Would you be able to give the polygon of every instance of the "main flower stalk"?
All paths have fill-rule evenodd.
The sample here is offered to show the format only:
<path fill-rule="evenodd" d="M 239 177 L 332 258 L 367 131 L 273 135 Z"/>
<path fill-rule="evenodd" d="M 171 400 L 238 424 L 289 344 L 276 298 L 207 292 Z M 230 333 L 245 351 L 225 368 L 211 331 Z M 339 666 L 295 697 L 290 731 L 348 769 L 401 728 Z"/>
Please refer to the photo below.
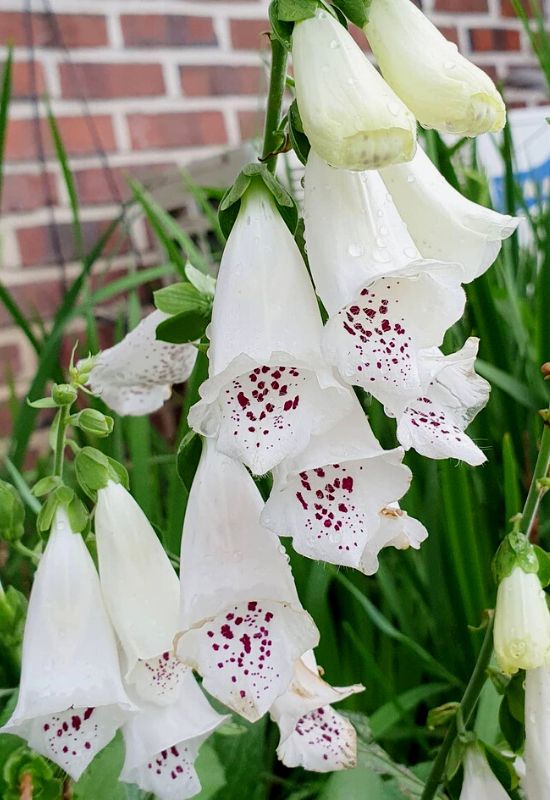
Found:
<path fill-rule="evenodd" d="M 270 172 L 275 172 L 277 158 L 278 140 L 278 128 L 280 121 L 282 104 L 286 80 L 288 54 L 285 48 L 273 35 L 271 41 L 271 47 L 272 57 L 267 105 L 266 111 L 262 158 Z"/>

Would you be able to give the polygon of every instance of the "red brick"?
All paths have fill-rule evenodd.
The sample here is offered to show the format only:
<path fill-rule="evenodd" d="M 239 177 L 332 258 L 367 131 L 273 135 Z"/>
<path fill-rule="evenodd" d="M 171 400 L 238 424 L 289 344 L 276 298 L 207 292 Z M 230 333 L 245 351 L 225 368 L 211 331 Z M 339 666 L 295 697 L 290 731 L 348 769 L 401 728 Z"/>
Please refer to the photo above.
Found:
<path fill-rule="evenodd" d="M 469 30 L 470 45 L 473 51 L 479 52 L 520 50 L 520 35 L 519 31 L 493 28 L 478 28 Z"/>
<path fill-rule="evenodd" d="M 2 44 L 12 43 L 17 46 L 29 46 L 31 39 L 30 32 L 34 46 L 58 48 L 62 46 L 72 49 L 82 47 L 104 46 L 108 43 L 107 31 L 105 17 L 101 15 L 81 14 L 56 14 L 54 18 L 44 13 L 31 13 L 31 32 L 28 31 L 26 14 L 19 12 L 1 12 L 0 17 L 0 30 L 2 34 Z"/>
<path fill-rule="evenodd" d="M 16 232 L 22 262 L 23 266 L 36 266 L 57 263 L 59 259 L 56 248 L 53 232 L 50 225 L 41 225 L 25 228 L 19 228 Z M 56 226 L 63 261 L 72 261 L 78 259 L 78 254 L 76 250 L 72 225 L 68 223 L 63 223 Z M 85 253 L 89 251 L 97 242 L 109 224 L 110 220 L 100 220 L 82 222 L 82 230 Z M 111 256 L 128 252 L 130 244 L 126 235 L 117 230 L 113 234 L 107 243 L 103 252 L 103 256 Z"/>
<path fill-rule="evenodd" d="M 247 19 L 245 20 L 230 20 L 230 28 L 231 40 L 233 48 L 239 50 L 257 50 L 268 45 L 269 39 L 267 35 L 270 29 L 270 25 L 266 19 Z"/>
<path fill-rule="evenodd" d="M 487 0 L 435 0 L 434 10 L 439 11 L 457 13 L 483 13 L 488 11 L 488 5 Z"/>
<path fill-rule="evenodd" d="M 37 127 L 33 119 L 13 119 L 8 122 L 6 149 L 6 159 L 11 160 L 37 160 L 39 156 L 37 144 Z M 91 124 L 87 117 L 72 117 L 57 117 L 56 121 L 65 147 L 69 155 L 74 156 L 95 154 L 97 150 L 97 144 L 90 128 Z M 115 148 L 115 141 L 111 118 L 105 115 L 93 117 L 99 140 L 103 149 L 112 152 Z M 46 155 L 52 155 L 54 150 L 47 121 L 41 120 L 40 127 Z"/>
<path fill-rule="evenodd" d="M 145 114 L 131 114 L 127 116 L 131 139 L 132 147 L 137 150 L 144 150 L 154 148 L 181 148 L 204 145 L 223 144 L 227 142 L 227 137 L 223 115 L 216 111 L 206 111 L 202 112 Z"/>
<path fill-rule="evenodd" d="M 263 79 L 262 71 L 259 67 L 251 66 L 186 66 L 180 67 L 180 77 L 182 89 L 187 96 L 200 96 L 204 97 L 226 95 L 258 95 L 262 89 Z"/>
<path fill-rule="evenodd" d="M 217 45 L 217 40 L 211 18 L 203 17 L 152 14 L 140 15 L 123 15 L 121 17 L 121 23 L 125 44 L 130 47 L 157 46 L 168 47 Z"/>
<path fill-rule="evenodd" d="M 30 211 L 45 206 L 49 203 L 55 204 L 58 200 L 54 176 L 50 173 L 45 177 L 41 174 L 9 174 L 4 176 L 1 213 L 14 213 Z"/>
<path fill-rule="evenodd" d="M 36 95 L 40 96 L 45 93 L 45 83 L 42 63 L 34 62 L 34 69 L 31 62 L 15 62 L 12 66 L 12 97 L 16 99 L 22 99 L 32 97 Z"/>
<path fill-rule="evenodd" d="M 115 190 L 111 183 L 113 180 L 120 197 L 125 199 L 131 195 L 128 185 L 128 176 L 136 178 L 145 185 L 151 184 L 164 172 L 176 170 L 176 164 L 172 162 L 165 163 L 132 165 L 118 168 L 111 168 L 108 176 L 105 170 L 101 168 L 91 168 L 77 171 L 73 173 L 75 180 L 79 199 L 82 205 L 94 205 L 112 202 L 118 200 L 118 196 L 114 194 Z"/>
<path fill-rule="evenodd" d="M 241 139 L 246 140 L 254 138 L 258 138 L 262 135 L 263 129 L 263 113 L 259 111 L 245 110 L 240 110 L 238 113 L 238 119 Z"/>
<path fill-rule="evenodd" d="M 513 18 L 517 16 L 513 5 L 512 0 L 501 0 L 500 4 L 501 14 L 504 17 L 509 17 Z M 533 8 L 532 3 L 528 0 L 521 0 L 521 3 L 526 13 L 529 17 L 533 16 Z M 538 3 L 542 6 L 545 5 L 541 2 Z"/>
<path fill-rule="evenodd" d="M 16 377 L 21 368 L 21 357 L 19 345 L 15 343 L 9 343 L 7 344 L 0 345 L 0 381 L 4 381 L 7 377 L 11 376 Z"/>
<path fill-rule="evenodd" d="M 123 64 L 97 63 L 77 63 L 75 64 L 61 64 L 60 69 L 61 90 L 63 97 L 74 98 L 86 97 L 95 98 L 139 97 L 161 95 L 165 93 L 165 88 L 161 65 L 154 64 L 127 63 Z"/>
<path fill-rule="evenodd" d="M 32 321 L 38 318 L 46 319 L 53 315 L 61 300 L 63 292 L 60 280 L 44 281 L 22 285 L 8 286 L 8 290 L 23 312 L 28 320 Z M 13 324 L 13 320 L 7 311 L 4 305 L 0 303 L 0 328 Z"/>
<path fill-rule="evenodd" d="M 458 32 L 456 28 L 447 26 L 442 26 L 438 28 L 442 34 L 447 40 L 452 42 L 458 45 Z"/>

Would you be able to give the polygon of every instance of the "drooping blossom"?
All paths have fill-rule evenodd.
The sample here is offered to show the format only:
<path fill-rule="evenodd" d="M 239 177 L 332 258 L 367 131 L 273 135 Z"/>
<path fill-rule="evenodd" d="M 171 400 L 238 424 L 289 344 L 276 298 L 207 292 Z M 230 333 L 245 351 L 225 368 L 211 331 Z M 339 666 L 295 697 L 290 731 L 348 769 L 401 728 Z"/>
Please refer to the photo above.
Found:
<path fill-rule="evenodd" d="M 421 396 L 415 399 L 398 418 L 397 438 L 406 449 L 413 448 L 422 455 L 432 458 L 456 458 L 473 465 L 480 465 L 487 457 L 464 431 L 476 415 L 487 403 L 490 392 L 489 383 L 476 374 L 474 366 L 480 340 L 470 337 L 459 351 L 445 357 L 439 350 L 426 351 L 422 356 L 425 374 L 429 374 Z"/>
<path fill-rule="evenodd" d="M 332 687 L 321 678 L 313 651 L 309 651 L 296 662 L 293 680 L 288 690 L 275 701 L 270 710 L 270 715 L 280 729 L 280 738 L 277 753 L 281 761 L 288 767 L 300 766 L 310 771 L 327 772 L 351 768 L 356 765 L 356 732 L 351 723 L 344 717 L 333 710 L 332 705 L 355 693 L 363 691 L 364 687 L 358 684 L 346 687 Z"/>
<path fill-rule="evenodd" d="M 449 42 L 411 0 L 373 0 L 369 5 L 368 18 L 364 31 L 382 72 L 383 77 L 424 127 L 462 136 L 476 136 L 483 133 L 500 131 L 504 126 L 506 115 L 504 103 L 492 80 L 485 72 L 462 56 L 454 43 Z"/>
<path fill-rule="evenodd" d="M 56 513 L 47 545 L 36 572 L 30 598 L 23 642 L 22 671 L 18 702 L 11 717 L 1 730 L 24 738 L 32 749 L 50 759 L 77 780 L 97 753 L 107 745 L 134 707 L 123 689 L 114 633 L 103 604 L 98 577 L 92 559 L 80 534 L 73 533 L 65 509 L 59 508 Z"/>
<path fill-rule="evenodd" d="M 305 179 L 305 230 L 311 271 L 318 292 L 330 316 L 324 331 L 323 348 L 327 360 L 336 367 L 345 381 L 362 387 L 382 402 L 389 413 L 396 417 L 419 395 L 426 378 L 421 372 L 420 354 L 422 350 L 440 345 L 446 331 L 463 313 L 465 297 L 461 284 L 461 268 L 458 264 L 422 259 L 397 212 L 379 174 L 375 171 L 359 173 L 333 169 L 314 154 L 309 155 Z"/>
<path fill-rule="evenodd" d="M 267 472 L 284 458 L 299 452 L 307 443 L 311 435 L 331 427 L 345 406 L 338 398 L 348 396 L 326 365 L 320 351 L 322 324 L 314 292 L 297 245 L 277 210 L 270 194 L 259 186 L 253 186 L 243 198 L 237 219 L 229 237 L 221 264 L 210 329 L 209 378 L 200 388 L 201 399 L 190 411 L 189 420 L 192 427 L 206 436 L 216 438 L 218 450 L 243 462 L 257 475 Z"/>
<path fill-rule="evenodd" d="M 156 339 L 156 327 L 170 316 L 156 309 L 145 318 L 117 344 L 99 354 L 89 375 L 88 384 L 92 392 L 100 397 L 108 406 L 121 415 L 137 416 L 151 413 L 159 409 L 170 396 L 173 384 L 184 382 L 189 376 L 196 360 L 197 350 L 193 344 L 171 344 Z"/>
<path fill-rule="evenodd" d="M 292 39 L 292 51 L 296 96 L 303 126 L 313 149 L 329 163 L 336 167 L 355 170 L 365 170 L 409 160 L 413 156 L 416 145 L 416 127 L 414 117 L 370 63 L 350 34 L 330 12 L 318 9 L 315 16 L 295 24 Z"/>
<path fill-rule="evenodd" d="M 550 616 L 545 593 L 542 588 L 537 574 L 533 572 L 527 573 L 517 564 L 508 576 L 503 578 L 498 587 L 495 612 L 494 639 L 495 654 L 500 669 L 507 674 L 513 674 L 520 669 L 532 670 L 550 663 Z"/>
<path fill-rule="evenodd" d="M 354 410 L 327 433 L 312 438 L 308 447 L 292 459 L 285 460 L 273 473 L 273 487 L 261 517 L 263 524 L 282 536 L 292 536 L 294 548 L 303 555 L 335 564 L 354 567 L 369 575 L 378 569 L 378 551 L 407 532 L 396 525 L 387 525 L 387 519 L 395 522 L 404 518 L 393 505 L 407 491 L 411 478 L 410 470 L 402 464 L 403 452 L 400 448 L 385 452 L 375 438 L 359 403 L 354 401 Z M 422 525 L 413 520 L 422 530 L 421 541 L 428 535 Z M 416 533 L 411 542 L 416 546 L 418 537 Z"/>
<path fill-rule="evenodd" d="M 292 678 L 295 661 L 318 643 L 318 633 L 312 620 L 300 605 L 287 557 L 276 535 L 262 526 L 259 519 L 264 504 L 258 490 L 242 464 L 218 452 L 213 442 L 206 442 L 190 494 L 185 517 L 181 554 L 181 634 L 176 645 L 177 655 L 202 675 L 205 688 L 226 705 L 251 721 L 259 719 L 288 687 Z"/>
<path fill-rule="evenodd" d="M 448 183 L 422 148 L 418 147 L 414 158 L 406 164 L 391 166 L 381 170 L 380 174 L 397 210 L 422 257 L 446 261 L 458 262 L 462 268 L 462 282 L 468 283 L 483 273 L 493 264 L 502 246 L 502 240 L 510 237 L 518 225 L 519 219 L 493 211 L 468 199 Z"/>
<path fill-rule="evenodd" d="M 525 679 L 525 773 L 522 780 L 522 785 L 528 800 L 536 800 L 550 796 L 550 761 L 548 757 L 550 750 L 550 673 L 546 667 L 541 667 L 534 669 L 527 669 Z"/>
<path fill-rule="evenodd" d="M 467 749 L 464 760 L 464 779 L 459 800 L 509 800 L 509 796 L 490 768 L 486 758 L 479 748 L 474 745 Z"/>
<path fill-rule="evenodd" d="M 162 704 L 172 703 L 180 692 L 185 668 L 173 654 L 173 639 L 179 627 L 179 580 L 159 539 L 139 505 L 122 485 L 111 481 L 103 488 L 99 489 L 95 517 L 95 526 L 101 586 L 106 606 L 125 655 L 125 678 L 142 699 Z"/>
<path fill-rule="evenodd" d="M 217 713 L 210 706 L 196 682 L 190 670 L 186 670 L 180 695 L 172 704 L 163 707 L 145 703 L 136 714 L 124 725 L 125 759 L 120 778 L 124 782 L 137 784 L 144 791 L 151 792 L 160 800 L 182 800 L 192 797 L 202 789 L 194 764 L 200 747 L 206 738 L 228 718 Z"/>

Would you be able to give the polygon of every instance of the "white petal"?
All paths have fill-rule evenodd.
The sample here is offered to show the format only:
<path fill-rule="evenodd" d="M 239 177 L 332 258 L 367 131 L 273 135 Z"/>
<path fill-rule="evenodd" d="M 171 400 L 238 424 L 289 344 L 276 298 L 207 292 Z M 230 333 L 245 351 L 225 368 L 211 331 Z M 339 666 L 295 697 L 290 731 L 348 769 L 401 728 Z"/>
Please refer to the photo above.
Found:
<path fill-rule="evenodd" d="M 153 413 L 170 397 L 172 384 L 183 382 L 189 377 L 196 359 L 197 348 L 190 344 L 170 344 L 156 339 L 156 327 L 169 316 L 157 310 L 146 317 L 118 344 L 100 353 L 90 375 L 88 382 L 91 390 L 102 398 L 107 405 L 119 414 L 136 416 Z"/>
<path fill-rule="evenodd" d="M 305 714 L 300 720 L 294 732 L 278 747 L 277 754 L 281 761 L 288 767 L 301 766 L 307 770 L 319 772 L 325 772 L 353 768 L 356 764 L 356 733 L 352 724 L 328 705 Z"/>
<path fill-rule="evenodd" d="M 262 526 L 259 519 L 263 504 L 260 494 L 243 466 L 216 451 L 214 444 L 207 442 L 190 492 L 182 539 L 181 562 L 182 605 L 181 624 L 183 632 L 177 643 L 177 655 L 203 674 L 206 689 L 248 719 L 257 719 L 286 688 L 292 677 L 292 662 L 317 643 L 318 635 L 312 620 L 300 606 L 287 558 L 276 536 Z"/>
<path fill-rule="evenodd" d="M 410 548 L 419 549 L 421 544 L 429 536 L 426 528 L 417 520 L 411 517 L 395 503 L 390 503 L 379 511 L 379 523 L 372 541 L 362 554 L 360 568 L 366 575 L 372 575 L 378 570 L 379 564 L 378 557 L 380 550 L 386 547 L 393 547 L 400 550 Z"/>
<path fill-rule="evenodd" d="M 526 735 L 525 746 L 525 774 L 523 783 L 528 800 L 536 800 L 550 795 L 550 761 L 548 757 L 550 750 L 550 673 L 544 666 L 539 668 L 526 671 L 525 688 L 525 731 Z"/>
<path fill-rule="evenodd" d="M 380 173 L 403 221 L 407 224 L 409 234 L 423 257 L 437 260 L 459 262 L 463 271 L 462 281 L 470 282 L 487 270 L 495 260 L 500 250 L 502 241 L 510 236 L 517 227 L 519 219 L 504 215 L 474 203 L 465 197 L 447 182 L 424 151 L 419 147 L 413 160 L 405 164 L 384 168 Z"/>
<path fill-rule="evenodd" d="M 395 415 L 419 394 L 423 379 L 418 351 L 440 344 L 447 329 L 461 317 L 465 302 L 465 295 L 453 271 L 442 269 L 434 272 L 381 278 L 360 291 L 354 300 L 328 320 L 323 338 L 324 352 L 329 363 L 337 367 L 344 380 L 363 387 L 385 405 L 387 413 Z"/>
<path fill-rule="evenodd" d="M 131 683 L 137 682 L 139 693 L 150 699 L 156 698 L 158 702 L 170 702 L 178 690 L 180 665 L 170 657 L 173 639 L 179 627 L 179 580 L 155 532 L 138 504 L 122 485 L 111 482 L 99 491 L 95 517 L 95 525 L 102 592 L 113 624 L 123 647 L 126 658 L 127 680 Z"/>
<path fill-rule="evenodd" d="M 65 512 L 61 508 L 56 514 L 48 542 L 35 576 L 29 604 L 23 644 L 21 685 L 16 709 L 3 730 L 23 737 L 32 742 L 33 747 L 59 764 L 76 779 L 100 748 L 107 744 L 126 715 L 133 707 L 123 689 L 114 635 L 102 600 L 99 581 L 93 562 L 80 535 L 72 532 Z M 55 726 L 55 739 L 51 736 Z"/>
<path fill-rule="evenodd" d="M 477 747 L 469 747 L 466 753 L 464 761 L 464 780 L 459 800 L 509 800 L 509 796 L 505 790 L 492 772 L 485 757 Z"/>
<path fill-rule="evenodd" d="M 209 705 L 191 673 L 187 669 L 182 693 L 175 703 L 162 708 L 146 704 L 123 728 L 126 751 L 125 761 L 121 774 L 122 781 L 136 784 L 145 791 L 151 791 L 162 800 L 182 800 L 199 792 L 201 787 L 194 766 L 194 760 L 203 741 L 227 718 L 216 713 Z"/>
<path fill-rule="evenodd" d="M 400 498 L 409 487 L 411 472 L 401 464 L 403 454 L 401 450 L 383 451 L 378 444 L 376 451 L 369 442 L 363 451 L 358 446 L 363 430 L 367 429 L 367 439 L 373 435 L 361 409 L 356 407 L 356 412 L 314 442 L 295 462 L 291 472 L 286 464 L 283 470 L 275 471 L 272 491 L 262 514 L 262 522 L 281 536 L 292 535 L 294 548 L 303 555 L 336 564 L 361 568 L 365 549 L 370 551 L 376 541 L 380 521 L 379 512 L 385 505 Z"/>
<path fill-rule="evenodd" d="M 423 126 L 454 134 L 472 136 L 501 130 L 505 123 L 506 115 L 504 103 L 488 74 L 470 62 L 459 53 L 455 44 L 448 41 L 418 8 L 407 0 L 373 0 L 369 7 L 368 21 L 364 29 L 384 78 L 415 115 Z"/>
<path fill-rule="evenodd" d="M 414 118 L 370 63 L 348 32 L 329 12 L 318 10 L 314 18 L 307 19 L 295 25 L 292 40 L 293 65 L 297 100 L 304 129 L 313 147 L 321 157 L 334 166 L 347 169 L 369 169 L 410 159 L 414 153 L 416 133 Z"/>

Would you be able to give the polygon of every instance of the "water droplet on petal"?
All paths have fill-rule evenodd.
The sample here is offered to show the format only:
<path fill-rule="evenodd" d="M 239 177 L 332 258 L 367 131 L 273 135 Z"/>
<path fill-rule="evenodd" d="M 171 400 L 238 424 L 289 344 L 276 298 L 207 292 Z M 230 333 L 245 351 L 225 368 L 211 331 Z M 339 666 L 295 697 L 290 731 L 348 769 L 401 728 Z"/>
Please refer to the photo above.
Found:
<path fill-rule="evenodd" d="M 384 211 L 381 209 L 380 209 L 376 212 L 378 217 L 381 218 L 384 216 Z"/>
<path fill-rule="evenodd" d="M 379 237 L 375 239 L 377 247 L 383 248 L 386 247 L 386 243 L 384 238 Z"/>
<path fill-rule="evenodd" d="M 408 183 L 412 183 L 415 182 L 415 177 L 412 175 L 408 175 L 407 177 L 407 181 Z"/>
<path fill-rule="evenodd" d="M 339 47 L 339 43 L 335 40 L 332 40 L 330 43 L 330 48 L 332 49 L 336 49 Z"/>
<path fill-rule="evenodd" d="M 387 104 L 387 107 L 390 113 L 395 116 L 399 115 L 401 109 L 400 104 L 394 101 L 392 101 Z"/>
<path fill-rule="evenodd" d="M 445 67 L 443 68 L 449 71 L 454 70 L 456 67 L 457 66 L 455 62 L 450 61 L 446 61 L 443 66 Z"/>
<path fill-rule="evenodd" d="M 409 246 L 404 248 L 403 252 L 406 257 L 410 258 L 414 258 L 418 257 L 419 254 L 416 248 L 412 246 Z"/>
<path fill-rule="evenodd" d="M 362 256 L 364 253 L 364 249 L 361 245 L 351 243 L 348 248 L 349 255 L 355 258 Z"/>

